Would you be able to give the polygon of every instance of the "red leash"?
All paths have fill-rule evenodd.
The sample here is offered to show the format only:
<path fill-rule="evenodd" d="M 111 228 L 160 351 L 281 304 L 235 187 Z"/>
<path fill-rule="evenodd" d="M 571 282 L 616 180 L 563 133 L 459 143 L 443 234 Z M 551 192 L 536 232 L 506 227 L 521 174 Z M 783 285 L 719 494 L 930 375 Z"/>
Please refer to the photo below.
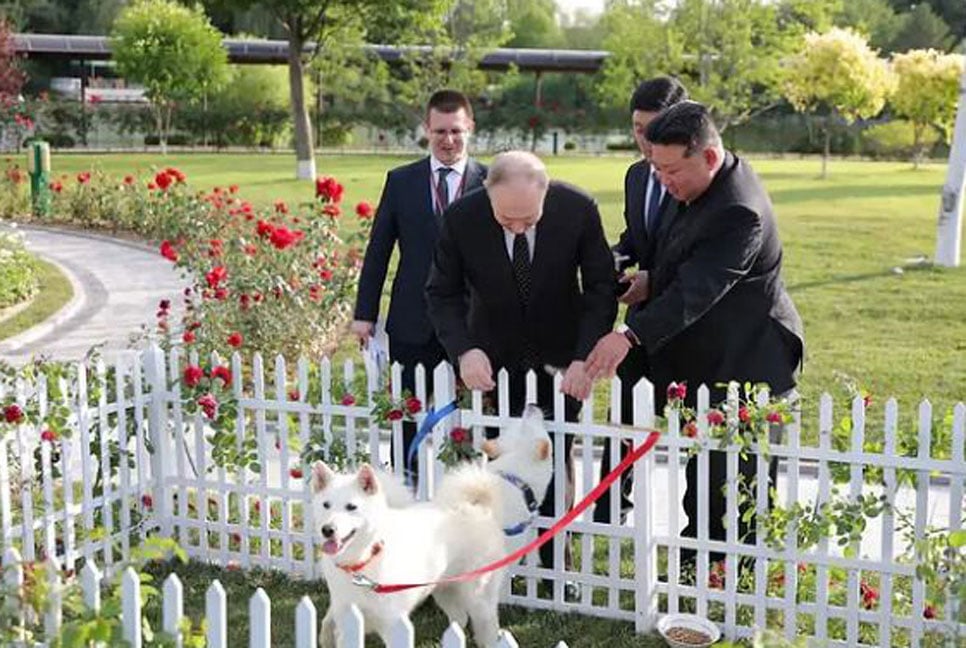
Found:
<path fill-rule="evenodd" d="M 353 574 L 353 583 L 360 586 L 367 587 L 378 593 L 386 594 L 419 587 L 472 580 L 488 572 L 502 568 L 517 561 L 525 555 L 546 543 L 567 526 L 602 495 L 619 476 L 636 461 L 652 449 L 660 437 L 660 431 L 651 431 L 647 439 L 630 453 L 583 499 L 570 511 L 533 541 L 514 552 L 492 563 L 471 571 L 430 582 L 401 584 L 380 584 L 359 573 Z"/>

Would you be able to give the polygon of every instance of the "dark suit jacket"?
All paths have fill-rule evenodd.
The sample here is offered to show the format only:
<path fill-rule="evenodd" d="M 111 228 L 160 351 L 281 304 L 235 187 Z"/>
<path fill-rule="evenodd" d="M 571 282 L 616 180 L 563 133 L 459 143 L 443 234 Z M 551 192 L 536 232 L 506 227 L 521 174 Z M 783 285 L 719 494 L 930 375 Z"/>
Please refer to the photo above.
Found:
<path fill-rule="evenodd" d="M 662 397 L 668 381 L 689 380 L 692 395 L 700 383 L 705 383 L 718 399 L 724 392 L 714 388 L 715 383 L 732 380 L 768 383 L 775 395 L 793 388 L 804 345 L 802 322 L 781 280 L 782 249 L 769 197 L 751 167 L 728 152 L 722 165 L 706 192 L 688 206 L 681 204 L 656 252 L 651 277 L 651 298 L 627 323 L 647 348 L 658 392 Z"/>
<path fill-rule="evenodd" d="M 430 186 L 430 158 L 426 158 L 394 169 L 388 173 L 370 236 L 359 281 L 354 315 L 355 319 L 375 322 L 378 316 L 382 291 L 391 255 L 398 240 L 400 255 L 392 288 L 386 328 L 390 338 L 411 344 L 425 344 L 431 339 L 434 331 L 427 315 L 424 289 L 440 227 L 434 214 Z M 481 186 L 487 169 L 471 158 L 466 165 L 464 195 Z"/>
<path fill-rule="evenodd" d="M 649 236 L 644 221 L 644 204 L 647 184 L 651 168 L 648 162 L 642 159 L 628 167 L 624 182 L 624 212 L 625 228 L 618 242 L 613 248 L 615 253 L 628 257 L 622 264 L 621 269 L 636 265 L 642 270 L 648 270 L 652 267 L 656 242 L 664 235 L 677 202 L 666 191 L 660 206 L 662 217 L 655 236 Z"/>
<path fill-rule="evenodd" d="M 540 363 L 566 368 L 574 359 L 584 359 L 601 336 L 611 331 L 617 310 L 613 277 L 613 259 L 605 239 L 597 206 L 587 194 L 569 185 L 551 181 L 544 203 L 543 214 L 537 225 L 532 264 L 530 300 L 525 313 L 519 303 L 517 287 L 506 246 L 504 230 L 495 220 L 486 190 L 477 190 L 447 210 L 426 289 L 430 316 L 442 345 L 454 362 L 468 349 L 479 347 L 486 352 L 494 368 L 520 369 L 524 336 L 533 344 Z"/>

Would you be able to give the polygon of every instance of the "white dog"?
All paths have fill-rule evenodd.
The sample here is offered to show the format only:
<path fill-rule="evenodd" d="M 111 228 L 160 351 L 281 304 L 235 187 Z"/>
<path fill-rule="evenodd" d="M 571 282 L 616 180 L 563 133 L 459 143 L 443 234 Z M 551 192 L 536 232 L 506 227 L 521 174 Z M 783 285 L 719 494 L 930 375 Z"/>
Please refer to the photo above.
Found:
<path fill-rule="evenodd" d="M 498 599 L 503 570 L 495 570 L 471 581 L 410 589 L 382 595 L 352 581 L 359 576 L 380 584 L 427 583 L 472 570 L 499 559 L 508 552 L 507 529 L 515 540 L 521 525 L 528 525 L 545 493 L 551 470 L 549 441 L 539 410 L 529 410 L 520 424 L 505 430 L 498 439 L 485 442 L 484 449 L 493 459 L 485 468 L 472 463 L 446 474 L 432 502 L 400 506 L 396 497 L 390 499 L 385 478 L 366 464 L 353 475 L 338 475 L 319 461 L 312 471 L 313 507 L 322 539 L 323 567 L 331 601 L 321 627 L 320 646 L 336 646 L 336 620 L 354 603 L 362 611 L 367 632 L 377 632 L 387 643 L 391 626 L 400 616 L 408 616 L 430 593 L 450 619 L 463 626 L 470 620 L 478 646 L 495 646 L 499 636 Z"/>

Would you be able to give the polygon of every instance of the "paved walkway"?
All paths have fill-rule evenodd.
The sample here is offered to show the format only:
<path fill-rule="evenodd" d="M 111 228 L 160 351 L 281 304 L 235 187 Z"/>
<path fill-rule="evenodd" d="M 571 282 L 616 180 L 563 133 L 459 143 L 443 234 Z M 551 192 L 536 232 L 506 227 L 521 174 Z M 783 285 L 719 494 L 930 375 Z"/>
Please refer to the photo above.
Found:
<path fill-rule="evenodd" d="M 80 232 L 24 227 L 19 229 L 25 236 L 28 249 L 33 253 L 59 266 L 74 285 L 75 298 L 51 319 L 14 337 L 0 341 L 0 359 L 20 365 L 39 353 L 62 360 L 81 359 L 92 346 L 103 343 L 102 354 L 109 360 L 128 347 L 131 336 L 138 333 L 143 325 L 153 326 L 158 303 L 163 298 L 171 299 L 173 307 L 181 304 L 179 297 L 185 283 L 174 268 L 153 249 L 143 245 Z"/>

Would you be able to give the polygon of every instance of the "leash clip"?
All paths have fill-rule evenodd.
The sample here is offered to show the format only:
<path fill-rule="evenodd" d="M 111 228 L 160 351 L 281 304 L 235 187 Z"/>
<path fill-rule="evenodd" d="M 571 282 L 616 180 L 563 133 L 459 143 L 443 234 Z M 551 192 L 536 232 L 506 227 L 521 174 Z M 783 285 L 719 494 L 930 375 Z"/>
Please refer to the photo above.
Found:
<path fill-rule="evenodd" d="M 351 579 L 353 584 L 357 586 L 366 588 L 374 591 L 377 587 L 377 583 L 368 577 L 363 574 L 359 573 L 353 574 Z"/>

